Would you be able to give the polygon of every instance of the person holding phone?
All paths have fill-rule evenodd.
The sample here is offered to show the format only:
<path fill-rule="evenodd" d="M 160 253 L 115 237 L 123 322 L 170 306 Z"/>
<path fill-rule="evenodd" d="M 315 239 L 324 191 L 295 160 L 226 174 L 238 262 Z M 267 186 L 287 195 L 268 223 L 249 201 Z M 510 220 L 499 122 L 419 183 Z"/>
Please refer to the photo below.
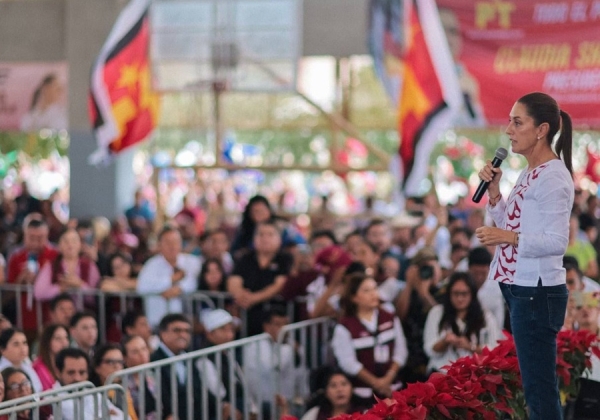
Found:
<path fill-rule="evenodd" d="M 435 299 L 442 277 L 442 272 L 437 255 L 432 247 L 423 247 L 412 259 L 410 264 L 406 271 L 406 285 L 399 295 L 396 301 L 396 310 L 403 326 L 408 345 L 408 360 L 401 374 L 403 381 L 409 383 L 419 381 L 426 381 L 427 375 L 428 356 L 423 349 L 423 336 L 425 324 L 429 310 L 440 302 Z"/>

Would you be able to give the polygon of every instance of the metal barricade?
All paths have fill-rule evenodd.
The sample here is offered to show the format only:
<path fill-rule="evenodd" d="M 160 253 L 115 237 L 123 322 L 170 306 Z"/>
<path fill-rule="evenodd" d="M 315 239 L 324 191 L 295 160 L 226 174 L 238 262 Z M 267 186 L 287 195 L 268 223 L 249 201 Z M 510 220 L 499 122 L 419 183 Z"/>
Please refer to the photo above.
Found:
<path fill-rule="evenodd" d="M 73 289 L 66 291 L 74 297 L 75 305 L 79 311 L 83 309 L 87 298 L 91 298 L 95 299 L 97 310 L 97 318 L 99 335 L 98 340 L 100 344 L 105 343 L 108 324 L 106 305 L 107 300 L 113 298 L 119 298 L 119 304 L 118 314 L 123 315 L 133 307 L 132 301 L 136 299 L 142 299 L 149 295 L 141 295 L 134 291 L 109 292 L 96 289 Z M 2 284 L 0 287 L 0 313 L 3 309 L 2 302 L 3 302 L 2 295 L 6 292 L 15 294 L 16 323 L 16 327 L 23 328 L 23 301 L 22 296 L 26 295 L 36 308 L 36 324 L 39 331 L 43 326 L 43 319 L 42 302 L 33 298 L 33 285 L 11 284 Z M 199 302 L 203 303 L 206 307 L 215 308 L 213 300 L 201 291 L 189 294 L 184 294 L 181 297 L 187 310 L 185 312 L 197 317 L 197 308 Z"/>
<path fill-rule="evenodd" d="M 41 308 L 41 302 L 33 298 L 33 285 L 25 284 L 10 284 L 6 283 L 0 285 L 0 313 L 4 311 L 4 305 L 10 300 L 6 298 L 6 294 L 14 294 L 16 315 L 16 326 L 22 329 L 23 325 L 23 296 L 27 296 L 27 302 L 32 304 L 32 308 L 35 305 L 37 315 L 36 324 L 39 330 L 43 324 Z"/>
<path fill-rule="evenodd" d="M 329 332 L 329 328 L 333 321 L 328 317 L 323 317 L 290 324 L 283 327 L 278 335 L 274 354 L 276 358 L 276 365 L 280 366 L 284 364 L 285 353 L 291 349 L 295 350 L 294 354 L 299 360 L 295 363 L 294 376 L 295 380 L 291 405 L 295 405 L 299 412 L 304 412 L 306 400 L 309 395 L 308 382 L 310 372 L 314 369 L 327 363 L 327 347 Z M 276 390 L 282 390 L 286 388 L 283 383 L 291 380 L 283 369 L 277 369 L 275 377 Z M 271 418 L 275 420 L 278 416 L 276 404 L 271 405 Z"/>
<path fill-rule="evenodd" d="M 255 343 L 272 341 L 268 334 L 264 333 L 256 336 L 241 339 L 228 343 L 172 357 L 147 364 L 119 371 L 109 376 L 106 383 L 111 384 L 119 381 L 126 390 L 137 378 L 139 393 L 139 418 L 145 418 L 145 412 L 146 386 L 147 378 L 152 378 L 155 382 L 156 410 L 160 417 L 163 410 L 162 393 L 164 367 L 169 369 L 168 383 L 170 388 L 171 402 L 174 418 L 193 420 L 197 418 L 223 420 L 223 402 L 220 397 L 215 398 L 216 411 L 213 418 L 209 414 L 210 394 L 208 373 L 206 369 L 208 357 L 214 355 L 216 359 L 216 371 L 220 376 L 223 358 L 227 358 L 230 367 L 229 374 L 229 389 L 225 390 L 230 398 L 232 408 L 229 418 L 234 420 L 236 403 L 240 396 L 244 403 L 241 411 L 244 419 L 250 419 L 252 412 L 262 419 L 262 406 L 254 407 L 245 377 L 241 369 L 237 369 L 237 352 Z M 178 387 L 177 368 L 178 363 L 184 363 L 186 375 L 185 390 L 187 413 L 178 413 L 178 400 L 181 396 L 177 392 Z M 194 412 L 194 398 L 201 398 L 202 408 L 202 416 Z M 201 380 L 201 389 L 194 389 L 193 374 L 199 375 Z M 259 365 L 258 352 L 256 361 L 243 360 L 241 364 L 252 363 Z M 242 387 L 242 395 L 237 395 L 236 386 L 239 382 Z M 221 394 L 221 387 L 217 384 L 216 394 Z"/>
<path fill-rule="evenodd" d="M 111 384 L 96 388 L 79 390 L 68 393 L 69 388 L 67 387 L 57 390 L 58 392 L 45 398 L 5 408 L 0 409 L 0 416 L 7 416 L 9 420 L 16 420 L 19 413 L 26 411 L 31 411 L 28 417 L 34 420 L 40 420 L 40 411 L 43 407 L 51 406 L 52 410 L 52 416 L 53 420 L 72 419 L 82 420 L 111 419 L 111 409 L 109 406 L 109 393 L 120 393 L 122 404 L 117 407 L 122 413 L 122 420 L 129 419 L 126 393 L 123 387 L 117 384 Z M 92 408 L 92 415 L 87 415 L 86 406 Z M 73 404 L 71 414 L 69 404 Z M 33 394 L 38 396 L 41 394 Z"/>
<path fill-rule="evenodd" d="M 98 318 L 99 340 L 101 344 L 106 342 L 106 332 L 108 324 L 107 320 L 106 305 L 107 300 L 111 298 L 119 298 L 119 315 L 124 315 L 130 308 L 128 305 L 128 300 L 137 299 L 141 299 L 144 303 L 144 298 L 152 296 L 160 296 L 160 294 L 140 294 L 134 291 L 108 292 L 95 289 L 78 289 L 67 291 L 75 296 L 76 307 L 80 308 L 84 306 L 85 298 L 89 296 L 97 298 L 98 308 Z M 201 292 L 193 292 L 195 293 L 183 294 L 179 297 L 183 302 L 184 309 L 183 313 L 190 314 L 197 319 L 197 308 L 199 303 L 202 303 L 208 307 L 214 309 L 215 305 L 210 297 Z"/>
<path fill-rule="evenodd" d="M 0 409 L 3 409 L 17 405 L 30 402 L 35 402 L 45 398 L 51 397 L 57 394 L 67 392 L 79 391 L 81 390 L 95 388 L 95 385 L 91 382 L 87 381 L 83 381 L 75 384 L 68 385 L 63 387 L 57 388 L 52 389 L 22 397 L 6 401 L 0 402 Z"/>
<path fill-rule="evenodd" d="M 109 292 L 96 289 L 73 289 L 68 291 L 74 298 L 76 308 L 80 310 L 84 308 L 86 302 L 94 298 L 97 310 L 98 336 L 98 343 L 102 344 L 106 342 L 109 323 L 107 316 L 122 316 L 133 308 L 135 299 L 139 299 L 143 302 L 145 297 L 158 296 L 160 294 L 150 295 L 141 295 L 134 291 Z M 226 309 L 227 303 L 233 301 L 232 295 L 227 292 L 200 291 L 188 294 L 184 294 L 180 296 L 184 304 L 184 313 L 189 314 L 199 321 L 201 308 L 219 308 Z M 2 295 L 6 292 L 15 294 L 16 316 L 16 327 L 23 328 L 23 301 L 22 296 L 27 295 L 29 300 L 36 308 L 36 324 L 39 331 L 43 328 L 43 317 L 42 302 L 33 298 L 33 285 L 9 284 L 1 284 L 0 289 L 0 313 L 3 309 L 2 302 Z M 277 305 L 285 304 L 286 312 L 291 322 L 295 321 L 295 311 L 298 304 L 305 304 L 307 297 L 301 296 L 292 301 L 275 303 Z M 246 310 L 240 308 L 239 313 L 240 321 L 240 337 L 246 337 L 247 314 Z M 118 299 L 118 311 L 107 314 L 106 307 L 107 300 L 114 298 Z M 262 304 L 264 310 L 268 310 L 273 304 L 272 302 L 266 302 Z M 120 323 L 116 326 L 120 329 Z"/>
<path fill-rule="evenodd" d="M 169 386 L 174 417 L 191 420 L 198 417 L 193 408 L 194 397 L 201 399 L 203 413 L 200 418 L 212 418 L 224 420 L 222 395 L 226 394 L 232 409 L 227 419 L 235 419 L 235 408 L 239 409 L 244 419 L 249 420 L 253 415 L 262 420 L 264 410 L 271 413 L 271 419 L 277 419 L 275 393 L 281 391 L 283 381 L 295 381 L 294 402 L 298 407 L 302 406 L 308 394 L 308 372 L 324 363 L 328 329 L 330 319 L 324 317 L 287 325 L 283 328 L 276 343 L 267 333 L 242 339 L 116 372 L 107 379 L 107 384 L 120 382 L 126 390 L 135 382 L 140 396 L 139 403 L 140 418 L 144 418 L 146 403 L 146 382 L 150 380 L 154 381 L 157 414 L 163 413 L 162 386 Z M 186 374 L 185 393 L 187 413 L 178 413 L 178 401 L 182 396 L 176 391 L 183 386 L 178 380 L 177 365 L 183 362 Z M 221 381 L 224 362 L 229 365 L 228 388 L 222 387 Z M 201 380 L 201 389 L 195 389 L 192 375 L 199 375 Z M 271 386 L 275 384 L 273 395 L 264 396 L 263 388 Z M 209 402 L 212 398 L 217 411 L 209 415 Z M 294 372 L 281 368 L 282 364 L 290 368 L 290 362 Z M 289 362 L 291 353 L 293 360 Z M 166 373 L 169 377 L 163 378 Z"/>
<path fill-rule="evenodd" d="M 307 300 L 305 296 L 300 296 L 291 301 L 279 302 L 268 301 L 261 304 L 264 311 L 268 311 L 271 306 L 275 305 L 279 306 L 284 305 L 285 307 L 286 313 L 291 322 L 297 321 L 296 320 L 295 312 L 299 304 L 305 305 Z M 202 294 L 213 300 L 217 308 L 226 309 L 227 303 L 228 301 L 233 302 L 233 297 L 229 292 L 200 291 Z M 244 308 L 239 308 L 240 328 L 240 337 L 244 338 L 248 335 L 246 329 L 247 323 L 247 312 Z"/>

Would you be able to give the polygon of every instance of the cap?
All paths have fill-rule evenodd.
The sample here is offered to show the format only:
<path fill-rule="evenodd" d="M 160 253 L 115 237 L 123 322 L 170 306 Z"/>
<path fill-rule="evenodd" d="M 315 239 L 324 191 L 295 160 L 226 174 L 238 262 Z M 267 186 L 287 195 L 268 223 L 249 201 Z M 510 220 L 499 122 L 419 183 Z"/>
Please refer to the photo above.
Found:
<path fill-rule="evenodd" d="M 227 324 L 233 322 L 233 318 L 230 313 L 223 309 L 218 309 L 210 310 L 210 309 L 202 312 L 202 316 L 201 319 L 206 331 L 210 332 Z"/>
<path fill-rule="evenodd" d="M 341 268 L 345 268 L 352 263 L 352 258 L 340 245 L 331 245 L 321 250 L 315 257 L 315 261 L 318 266 L 327 267 L 326 273 L 327 280 L 330 280 L 334 272 Z"/>
<path fill-rule="evenodd" d="M 392 227 L 397 228 L 409 227 L 411 228 L 417 226 L 422 223 L 422 219 L 419 217 L 413 216 L 405 212 L 397 215 L 392 218 L 390 223 Z"/>

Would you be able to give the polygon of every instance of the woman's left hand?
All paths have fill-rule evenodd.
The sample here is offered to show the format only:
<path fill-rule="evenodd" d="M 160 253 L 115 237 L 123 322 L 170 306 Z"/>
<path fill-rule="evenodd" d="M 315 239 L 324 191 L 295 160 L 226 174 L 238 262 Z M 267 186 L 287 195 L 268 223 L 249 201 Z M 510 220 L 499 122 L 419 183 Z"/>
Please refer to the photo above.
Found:
<path fill-rule="evenodd" d="M 515 232 L 510 231 L 502 229 L 495 227 L 484 226 L 476 229 L 475 233 L 481 244 L 486 246 L 491 245 L 491 246 L 503 244 L 507 243 L 512 245 L 515 234 Z"/>
<path fill-rule="evenodd" d="M 460 348 L 467 350 L 471 350 L 472 346 L 471 342 L 466 338 L 468 337 L 461 336 L 456 340 L 455 345 L 455 347 Z"/>

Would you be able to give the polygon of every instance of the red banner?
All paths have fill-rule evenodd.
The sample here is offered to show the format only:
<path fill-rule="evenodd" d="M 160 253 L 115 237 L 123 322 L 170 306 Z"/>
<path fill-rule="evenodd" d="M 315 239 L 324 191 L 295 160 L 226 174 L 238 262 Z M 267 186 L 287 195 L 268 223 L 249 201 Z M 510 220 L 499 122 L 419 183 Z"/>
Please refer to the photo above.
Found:
<path fill-rule="evenodd" d="M 600 128 L 600 0 L 524 1 L 482 0 L 437 0 L 440 14 L 456 64 L 465 100 L 463 116 L 457 125 L 492 125 L 505 124 L 510 110 L 516 99 L 524 94 L 534 91 L 542 91 L 554 97 L 562 108 L 572 116 L 575 126 Z"/>

